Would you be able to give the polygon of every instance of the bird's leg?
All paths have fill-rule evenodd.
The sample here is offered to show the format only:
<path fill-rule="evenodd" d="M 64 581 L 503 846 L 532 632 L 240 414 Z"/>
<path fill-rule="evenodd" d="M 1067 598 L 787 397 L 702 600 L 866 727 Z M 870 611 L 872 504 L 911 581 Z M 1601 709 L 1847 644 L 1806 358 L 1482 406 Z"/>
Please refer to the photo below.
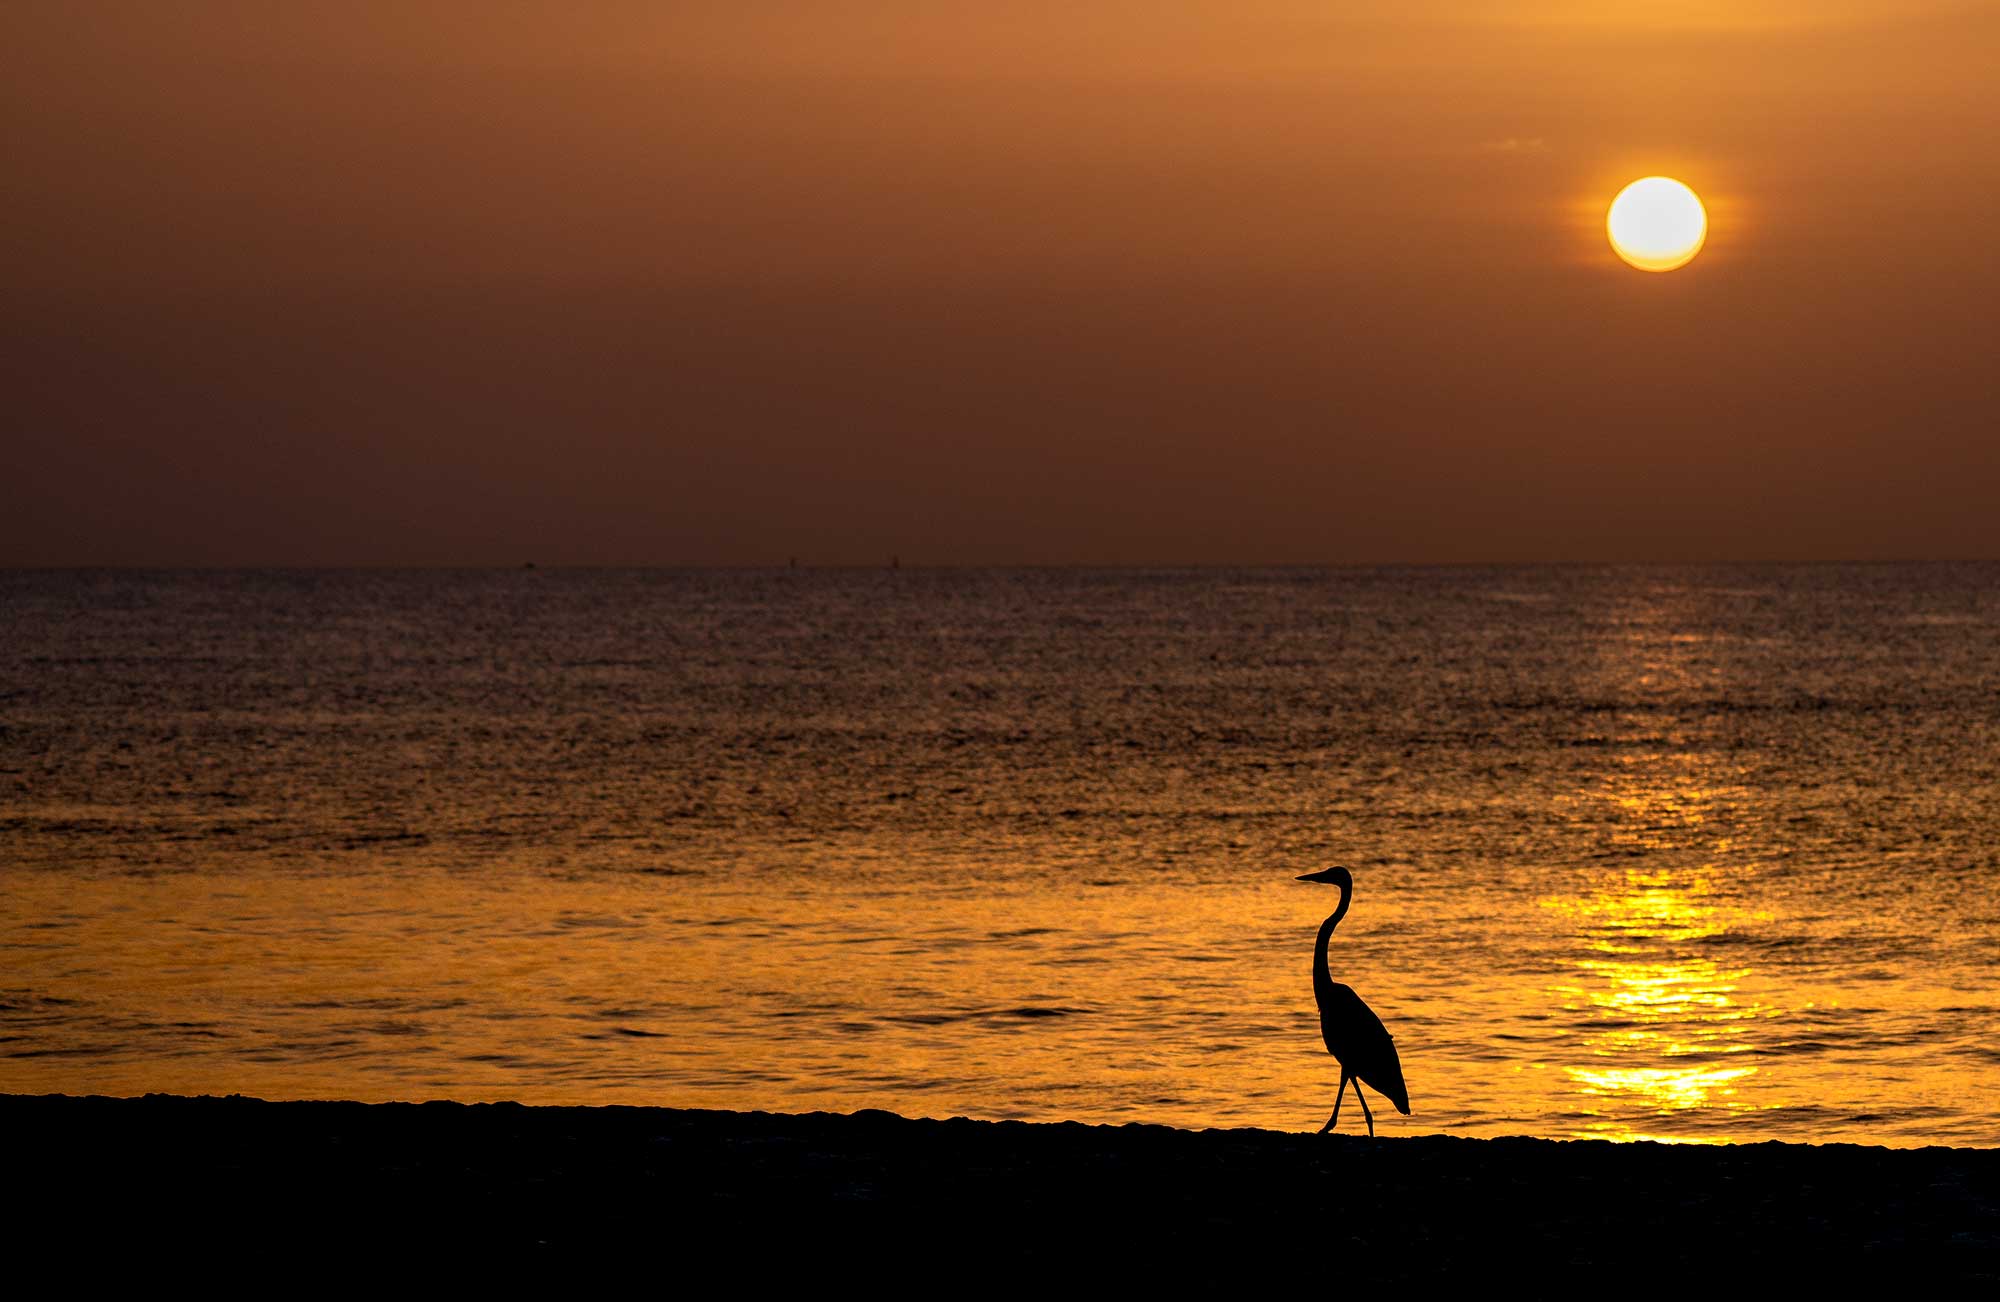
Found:
<path fill-rule="evenodd" d="M 1331 1117 L 1318 1133 L 1323 1134 L 1336 1127 L 1340 1109 L 1349 1080 L 1348 1076 L 1343 1073 L 1340 1084 L 1340 1090 L 1337 1094 L 1335 1108 Z M 1359 1095 L 1359 1087 L 1357 1086 L 1356 1091 Z"/>
<path fill-rule="evenodd" d="M 1364 1112 L 1364 1116 L 1367 1120 L 1368 1130 L 1371 1140 L 1374 1136 L 1372 1114 L 1369 1109 L 1360 1085 L 1357 1080 L 1355 1087 L 1355 1092 Z"/>

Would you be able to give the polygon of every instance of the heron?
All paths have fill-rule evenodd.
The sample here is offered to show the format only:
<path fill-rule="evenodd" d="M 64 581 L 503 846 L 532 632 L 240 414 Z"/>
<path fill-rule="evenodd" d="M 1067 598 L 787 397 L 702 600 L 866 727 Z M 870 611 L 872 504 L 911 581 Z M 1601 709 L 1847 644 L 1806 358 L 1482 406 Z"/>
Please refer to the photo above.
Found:
<path fill-rule="evenodd" d="M 1341 1067 L 1340 1087 L 1333 1114 L 1318 1133 L 1325 1134 L 1337 1125 L 1341 1104 L 1351 1081 L 1366 1118 L 1370 1137 L 1374 1136 L 1372 1115 L 1361 1088 L 1364 1083 L 1385 1096 L 1403 1115 L 1410 1115 L 1407 1091 L 1393 1039 L 1375 1014 L 1349 986 L 1333 981 L 1328 966 L 1327 950 L 1330 936 L 1349 909 L 1354 882 L 1347 868 L 1336 866 L 1295 878 L 1299 881 L 1337 885 L 1342 893 L 1337 909 L 1319 925 L 1313 961 L 1313 981 L 1323 1040 Z"/>

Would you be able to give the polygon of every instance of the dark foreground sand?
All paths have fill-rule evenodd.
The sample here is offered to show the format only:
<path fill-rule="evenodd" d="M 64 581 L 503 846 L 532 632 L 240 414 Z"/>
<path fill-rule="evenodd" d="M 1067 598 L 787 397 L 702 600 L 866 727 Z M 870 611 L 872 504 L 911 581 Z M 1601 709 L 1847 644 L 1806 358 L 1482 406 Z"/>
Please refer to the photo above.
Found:
<path fill-rule="evenodd" d="M 2000 1275 L 2000 1151 L 1765 1144 L 1722 1148 L 1437 1138 L 1369 1139 L 1269 1132 L 911 1120 L 884 1113 L 777 1115 L 655 1109 L 265 1102 L 152 1096 L 139 1100 L 0 1096 L 0 1129 L 14 1253 L 167 1270 L 205 1261 L 278 1260 L 339 1270 L 401 1262 L 582 1265 L 654 1284 L 691 1284 L 720 1267 L 737 1287 L 787 1278 L 983 1291 L 982 1285 L 1139 1279 L 1188 1285 L 1293 1278 L 1334 1288 L 1358 1280 L 1526 1281 L 1532 1290 L 1709 1291 L 1754 1280 L 1985 1279 Z"/>

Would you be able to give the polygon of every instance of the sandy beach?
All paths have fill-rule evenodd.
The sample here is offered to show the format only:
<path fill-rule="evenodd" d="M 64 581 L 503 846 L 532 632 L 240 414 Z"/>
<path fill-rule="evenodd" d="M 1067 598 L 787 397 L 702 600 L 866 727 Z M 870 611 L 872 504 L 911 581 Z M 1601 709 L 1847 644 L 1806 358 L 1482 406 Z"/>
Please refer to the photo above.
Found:
<path fill-rule="evenodd" d="M 1536 1140 L 1380 1139 L 1241 1130 L 907 1119 L 886 1113 L 782 1115 L 646 1108 L 256 1101 L 152 1095 L 140 1099 L 0 1096 L 11 1186 L 36 1195 L 12 1225 L 24 1244 L 79 1247 L 109 1242 L 176 1253 L 204 1244 L 261 1257 L 311 1256 L 352 1266 L 423 1260 L 586 1262 L 646 1274 L 671 1261 L 733 1262 L 760 1277 L 924 1278 L 932 1270 L 1020 1279 L 1068 1274 L 1214 1282 L 1322 1273 L 1328 1282 L 1502 1279 L 1672 1285 L 1672 1281 L 1908 1276 L 1969 1281 L 2000 1273 L 2000 1151 L 1774 1144 L 1704 1147 Z"/>

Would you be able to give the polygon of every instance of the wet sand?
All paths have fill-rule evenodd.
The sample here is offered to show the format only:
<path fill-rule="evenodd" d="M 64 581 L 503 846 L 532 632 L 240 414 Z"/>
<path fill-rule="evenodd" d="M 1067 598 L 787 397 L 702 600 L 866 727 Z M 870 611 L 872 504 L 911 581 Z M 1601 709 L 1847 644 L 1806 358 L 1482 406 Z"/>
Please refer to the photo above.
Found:
<path fill-rule="evenodd" d="M 1535 1287 L 1614 1284 L 1650 1292 L 1807 1278 L 1987 1279 L 2000 1274 L 2000 1150 L 1763 1144 L 1714 1148 L 1515 1139 L 1399 1138 L 903 1118 L 885 1113 L 784 1115 L 621 1107 L 293 1102 L 151 1096 L 141 1099 L 0 1096 L 16 1242 L 42 1252 L 87 1252 L 126 1267 L 199 1255 L 369 1269 L 412 1261 L 490 1268 L 544 1261 L 665 1283 L 724 1266 L 741 1282 L 818 1278 L 934 1286 L 1085 1279 L 1236 1283 L 1260 1279 L 1524 1281 Z"/>

